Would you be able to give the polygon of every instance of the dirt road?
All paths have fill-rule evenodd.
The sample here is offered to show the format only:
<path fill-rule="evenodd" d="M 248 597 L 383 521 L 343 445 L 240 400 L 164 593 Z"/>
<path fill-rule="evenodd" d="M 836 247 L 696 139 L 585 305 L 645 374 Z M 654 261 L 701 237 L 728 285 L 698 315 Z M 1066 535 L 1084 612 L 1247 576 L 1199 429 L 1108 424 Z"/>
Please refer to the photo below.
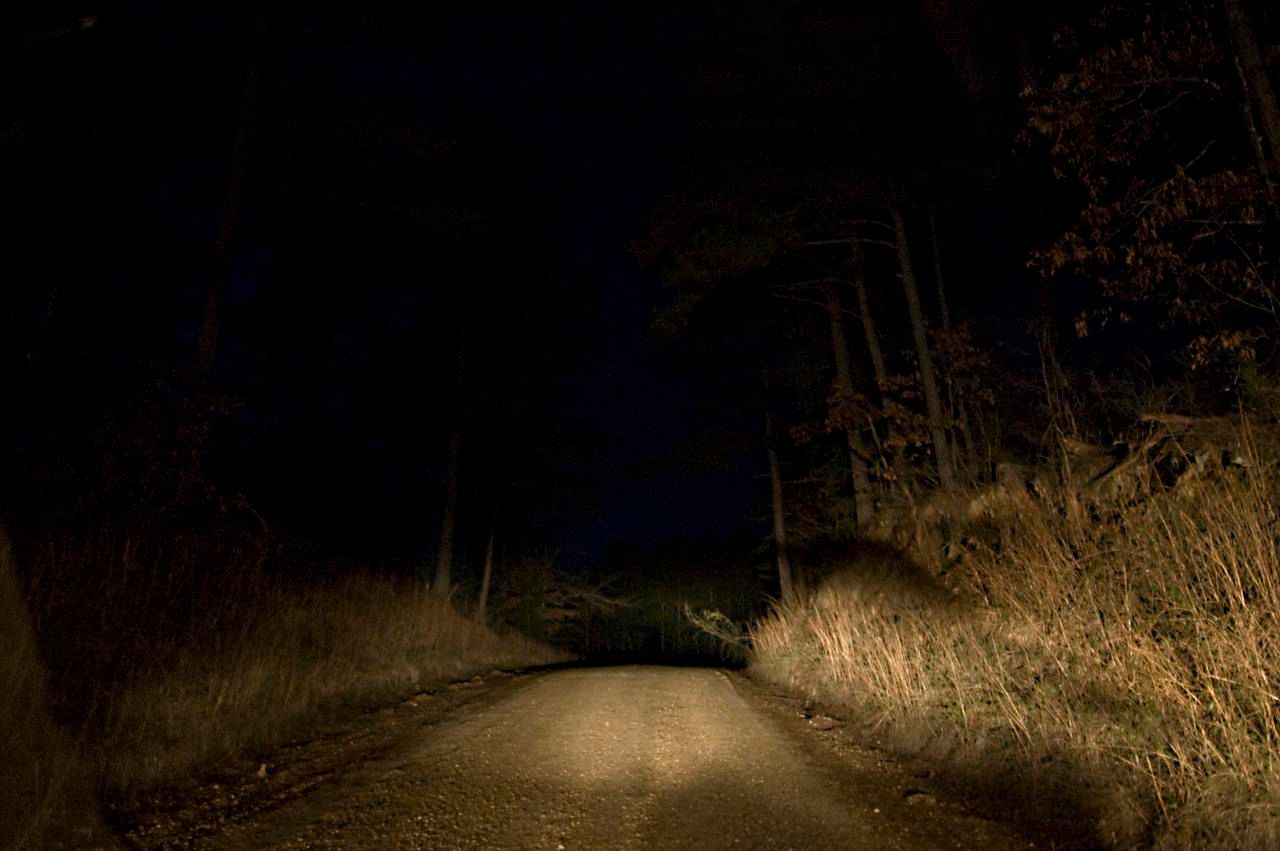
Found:
<path fill-rule="evenodd" d="M 253 792 L 252 779 L 232 799 L 262 797 L 263 803 L 222 819 L 210 810 L 195 819 L 204 827 L 185 836 L 139 829 L 128 839 L 142 846 L 176 843 L 222 848 L 500 848 L 579 849 L 751 848 L 840 849 L 1025 849 L 1031 844 L 1006 827 L 965 814 L 903 770 L 871 753 L 836 753 L 798 713 L 771 709 L 735 676 L 713 669 L 634 667 L 560 670 L 504 686 L 427 724 L 397 723 L 376 748 L 333 740 L 322 755 L 297 754 L 298 767 L 271 768 L 260 784 L 277 790 Z"/>

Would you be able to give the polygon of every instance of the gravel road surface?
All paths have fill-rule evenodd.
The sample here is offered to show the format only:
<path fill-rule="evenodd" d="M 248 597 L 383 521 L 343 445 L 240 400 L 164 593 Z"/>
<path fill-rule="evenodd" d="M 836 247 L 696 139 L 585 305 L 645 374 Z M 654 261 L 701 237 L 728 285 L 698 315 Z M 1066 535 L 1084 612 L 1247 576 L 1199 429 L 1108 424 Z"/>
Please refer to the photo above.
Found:
<path fill-rule="evenodd" d="M 145 847 L 176 844 L 218 848 L 358 848 L 705 849 L 728 848 L 854 849 L 1005 849 L 1033 847 L 1011 828 L 969 815 L 880 754 L 832 747 L 818 725 L 765 700 L 737 675 L 711 669 L 630 666 L 557 671 L 523 678 L 421 723 L 395 721 L 395 713 L 411 719 L 417 700 L 381 716 L 386 732 L 333 738 L 261 772 L 228 797 L 241 803 L 219 817 L 215 800 L 160 829 L 136 829 L 125 841 Z"/>

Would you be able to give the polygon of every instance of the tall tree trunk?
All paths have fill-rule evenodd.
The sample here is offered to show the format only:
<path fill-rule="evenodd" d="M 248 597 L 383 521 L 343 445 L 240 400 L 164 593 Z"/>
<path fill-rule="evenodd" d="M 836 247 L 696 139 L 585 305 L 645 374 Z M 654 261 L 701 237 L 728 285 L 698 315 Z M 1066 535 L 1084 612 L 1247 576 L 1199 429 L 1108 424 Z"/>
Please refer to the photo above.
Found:
<path fill-rule="evenodd" d="M 436 567 L 431 586 L 434 593 L 443 598 L 449 598 L 451 591 L 451 573 L 459 491 L 459 476 L 461 433 L 464 406 L 463 397 L 465 358 L 463 350 L 460 346 L 456 354 L 454 384 L 451 402 L 452 425 L 449 436 L 446 481 L 445 506 Z"/>
<path fill-rule="evenodd" d="M 443 598 L 448 598 L 450 594 L 454 536 L 456 524 L 459 485 L 460 441 L 460 429 L 456 422 L 449 435 L 445 504 L 440 543 L 435 571 L 431 586 L 434 593 Z"/>
<path fill-rule="evenodd" d="M 231 258 L 234 236 L 238 223 L 244 188 L 249 135 L 258 87 L 260 45 L 265 28 L 264 17 L 259 13 L 255 19 L 253 36 L 247 48 L 246 67 L 232 143 L 225 195 L 215 239 L 213 271 L 203 297 L 197 343 L 197 367 L 199 375 L 206 381 L 211 381 L 214 375 L 225 294 L 231 273 Z"/>
<path fill-rule="evenodd" d="M 861 427 L 847 426 L 845 430 L 850 462 L 855 511 L 855 525 L 860 530 L 866 529 L 870 524 L 874 511 L 874 497 L 866 461 L 867 457 Z M 834 284 L 826 283 L 826 305 L 829 317 L 832 346 L 836 370 L 836 384 L 839 395 L 845 399 L 851 400 L 854 394 L 848 348 L 840 299 Z"/>
<path fill-rule="evenodd" d="M 461 458 L 462 435 L 455 424 L 449 434 L 449 466 L 444 478 L 444 521 L 440 527 L 440 549 L 435 558 L 435 576 L 431 582 L 431 590 L 435 591 L 435 595 L 447 599 L 452 579 L 451 574 L 453 570 L 453 530 L 458 520 L 458 464 Z"/>
<path fill-rule="evenodd" d="M 939 481 L 943 489 L 951 489 L 954 484 L 948 449 L 945 423 L 930 350 L 907 238 L 904 219 L 895 193 L 890 205 L 902 278 L 921 376 L 922 387 L 925 399 L 931 437 L 934 448 Z"/>
<path fill-rule="evenodd" d="M 1240 0 L 1222 0 L 1222 6 L 1231 34 L 1238 70 L 1263 141 L 1264 153 L 1260 164 L 1266 180 L 1271 203 L 1276 204 L 1276 181 L 1280 179 L 1280 111 L 1277 107 L 1276 97 L 1254 37 L 1252 27 Z"/>
<path fill-rule="evenodd" d="M 772 415 L 766 411 L 765 425 L 770 473 L 773 531 L 781 597 L 784 603 L 793 603 L 795 595 L 790 564 L 783 504 L 783 492 L 779 461 L 776 448 Z"/>
<path fill-rule="evenodd" d="M 855 241 L 853 251 L 853 281 L 859 308 L 860 318 L 879 393 L 887 385 L 888 374 L 872 313 L 870 309 L 864 269 L 858 244 Z"/>
<path fill-rule="evenodd" d="M 928 210 L 928 220 L 939 311 L 942 327 L 945 332 L 950 332 L 951 328 L 950 316 L 944 280 L 942 263 L 934 210 L 931 203 Z M 964 463 L 970 475 L 977 456 L 966 405 L 954 386 L 949 383 L 948 391 L 952 412 L 958 420 L 964 447 Z"/>
<path fill-rule="evenodd" d="M 483 624 L 487 619 L 487 606 L 491 581 L 494 556 L 495 540 L 495 526 L 491 525 L 485 554 L 480 588 L 476 614 L 476 619 Z"/>
<path fill-rule="evenodd" d="M 886 364 L 880 344 L 873 314 L 871 310 L 859 244 L 855 241 L 853 245 L 853 283 L 857 299 L 864 340 L 867 346 L 874 373 L 878 401 L 883 404 L 885 391 L 889 379 Z M 903 447 L 895 446 L 893 453 L 894 473 L 898 474 L 896 480 L 908 501 L 913 501 L 906 479 L 899 474 L 906 468 Z"/>
<path fill-rule="evenodd" d="M 936 219 L 932 203 L 929 203 L 927 211 L 927 219 L 929 227 L 931 248 L 939 313 L 942 329 L 950 331 L 950 316 L 945 291 L 939 242 L 937 234 Z"/>
<path fill-rule="evenodd" d="M 51 281 L 41 295 L 26 352 L 27 368 L 27 375 L 32 376 L 48 355 L 50 337 L 60 305 L 62 290 L 57 274 L 45 274 Z"/>

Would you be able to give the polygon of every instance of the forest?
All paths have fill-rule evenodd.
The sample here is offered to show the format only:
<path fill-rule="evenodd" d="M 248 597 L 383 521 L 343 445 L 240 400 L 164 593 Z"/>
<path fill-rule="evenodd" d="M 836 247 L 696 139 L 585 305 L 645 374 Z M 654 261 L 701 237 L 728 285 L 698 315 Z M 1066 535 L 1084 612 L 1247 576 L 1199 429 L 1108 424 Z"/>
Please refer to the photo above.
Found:
<path fill-rule="evenodd" d="M 315 725 L 496 669 L 638 660 L 733 667 L 845 719 L 890 750 L 934 760 L 941 774 L 1108 848 L 1280 848 L 1280 539 L 1276 526 L 1280 449 L 1280 12 L 1259 0 L 1110 0 L 1090 3 L 927 0 L 906 4 L 705 3 L 506 5 L 500 22 L 459 4 L 294 10 L 266 1 L 201 12 L 137 2 L 94 11 L 24 7 L 0 13 L 0 250 L 8 281 L 0 311 L 0 754 L 16 775 L 0 795 L 0 845 L 66 847 L 177 780 L 289 740 Z"/>

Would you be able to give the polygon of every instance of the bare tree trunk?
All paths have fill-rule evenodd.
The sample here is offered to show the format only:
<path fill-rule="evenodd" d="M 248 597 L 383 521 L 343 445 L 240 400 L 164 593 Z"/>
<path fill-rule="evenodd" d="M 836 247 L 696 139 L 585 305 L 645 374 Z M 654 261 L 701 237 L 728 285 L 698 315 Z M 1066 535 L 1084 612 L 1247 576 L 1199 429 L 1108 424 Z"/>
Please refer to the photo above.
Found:
<path fill-rule="evenodd" d="M 882 404 L 884 400 L 884 390 L 888 385 L 888 374 L 886 364 L 880 344 L 873 314 L 871 310 L 859 245 L 855 240 L 853 247 L 853 283 L 858 303 L 860 319 L 874 374 L 878 399 Z M 897 445 L 893 451 L 894 472 L 898 483 L 909 503 L 913 499 L 906 479 L 901 476 L 906 467 L 903 448 Z"/>
<path fill-rule="evenodd" d="M 464 407 L 463 398 L 465 358 L 463 350 L 460 346 L 456 354 L 454 384 L 451 406 L 452 426 L 449 434 L 445 501 L 440 543 L 434 577 L 430 586 L 436 595 L 447 599 L 451 593 L 451 573 L 459 491 L 459 476 L 461 433 Z"/>
<path fill-rule="evenodd" d="M 41 295 L 29 341 L 26 348 L 27 374 L 31 376 L 48 355 L 50 335 L 60 306 L 62 291 L 58 276 L 45 274 L 52 281 Z"/>
<path fill-rule="evenodd" d="M 197 343 L 197 368 L 200 376 L 207 381 L 212 379 L 214 374 L 225 293 L 231 273 L 231 258 L 234 235 L 238 224 L 244 188 L 249 135 L 258 87 L 260 45 L 265 27 L 264 17 L 259 13 L 255 20 L 253 37 L 249 43 L 246 68 L 232 143 L 225 198 L 221 212 L 214 245 L 214 268 L 203 297 Z"/>
<path fill-rule="evenodd" d="M 1280 179 L 1280 110 L 1257 45 L 1250 22 L 1240 0 L 1222 0 L 1222 6 L 1230 29 L 1238 71 L 1265 144 L 1265 152 L 1260 162 L 1272 205 L 1276 202 L 1276 180 Z M 1264 147 L 1255 143 L 1255 148 Z"/>
<path fill-rule="evenodd" d="M 929 205 L 928 220 L 940 319 L 944 331 L 950 332 L 951 328 L 950 316 L 944 281 L 940 249 L 933 206 Z M 952 412 L 958 420 L 964 447 L 964 463 L 971 476 L 971 465 L 975 463 L 977 455 L 970 425 L 967 407 L 954 386 L 949 384 L 948 389 Z"/>
<path fill-rule="evenodd" d="M 871 482 L 866 463 L 867 454 L 864 444 L 861 429 L 855 426 L 846 426 L 845 430 L 850 462 L 855 511 L 855 525 L 860 530 L 867 528 L 874 513 L 874 501 Z M 843 316 L 838 293 L 833 283 L 827 283 L 826 288 L 826 305 L 829 317 L 832 346 L 836 369 L 836 383 L 839 394 L 846 399 L 852 399 L 854 391 L 852 381 L 849 355 Z"/>
<path fill-rule="evenodd" d="M 495 540 L 495 527 L 491 525 L 484 561 L 476 615 L 476 619 L 483 624 L 487 619 L 487 606 L 491 581 L 494 556 Z"/>
<path fill-rule="evenodd" d="M 954 482 L 949 455 L 945 423 L 923 316 L 906 233 L 905 222 L 895 193 L 890 204 L 903 285 L 918 359 L 931 436 L 936 458 L 939 481 L 943 489 L 952 489 Z"/>
<path fill-rule="evenodd" d="M 772 415 L 767 412 L 765 421 L 772 496 L 772 514 L 775 551 L 779 577 L 781 598 L 784 603 L 794 602 L 794 591 L 789 556 L 783 507 L 783 493 L 780 466 L 776 449 Z"/>
<path fill-rule="evenodd" d="M 446 479 L 446 496 L 440 543 L 432 586 L 433 593 L 443 598 L 448 598 L 450 594 L 454 536 L 456 524 L 459 483 L 460 443 L 460 430 L 456 422 L 449 435 L 448 460 Z"/>
<path fill-rule="evenodd" d="M 865 279 L 865 272 L 861 260 L 859 247 L 855 241 L 853 261 L 853 281 L 859 307 L 860 318 L 878 388 L 882 388 L 887 384 L 888 376 L 886 366 L 872 314 L 869 305 L 869 299 Z"/>
<path fill-rule="evenodd" d="M 932 254 L 940 320 L 944 330 L 950 330 L 950 316 L 945 291 L 939 242 L 937 234 L 936 219 L 932 203 L 927 206 L 927 219 L 929 227 L 930 245 Z"/>

